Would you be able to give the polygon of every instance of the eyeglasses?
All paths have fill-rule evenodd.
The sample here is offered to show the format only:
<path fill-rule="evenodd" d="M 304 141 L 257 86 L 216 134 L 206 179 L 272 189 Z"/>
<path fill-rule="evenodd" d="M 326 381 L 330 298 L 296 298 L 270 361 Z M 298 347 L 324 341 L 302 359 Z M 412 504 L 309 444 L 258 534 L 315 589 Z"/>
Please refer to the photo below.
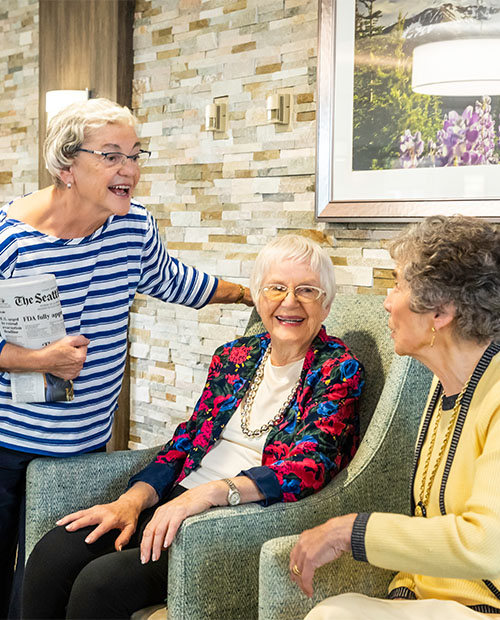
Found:
<path fill-rule="evenodd" d="M 271 301 L 280 301 L 286 298 L 289 292 L 293 293 L 297 300 L 303 303 L 310 303 L 318 300 L 322 296 L 326 294 L 324 290 L 318 287 L 307 285 L 300 285 L 296 287 L 289 287 L 278 284 L 269 284 L 262 288 L 258 291 Z"/>
<path fill-rule="evenodd" d="M 128 160 L 139 166 L 143 166 L 149 159 L 151 155 L 151 151 L 141 150 L 135 154 L 129 155 L 119 152 L 104 152 L 82 148 L 78 148 L 77 151 L 80 151 L 101 156 L 102 157 L 102 161 L 106 167 L 121 167 L 125 165 Z"/>

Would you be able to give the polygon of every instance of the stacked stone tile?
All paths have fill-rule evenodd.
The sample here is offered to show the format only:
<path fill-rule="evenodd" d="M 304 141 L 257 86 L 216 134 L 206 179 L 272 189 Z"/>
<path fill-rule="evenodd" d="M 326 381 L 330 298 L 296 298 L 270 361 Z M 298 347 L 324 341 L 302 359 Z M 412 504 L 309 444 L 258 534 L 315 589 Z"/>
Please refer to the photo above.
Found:
<path fill-rule="evenodd" d="M 384 293 L 391 284 L 391 262 L 383 244 L 399 227 L 392 225 L 317 223 L 314 218 L 316 114 L 317 0 L 137 0 L 134 36 L 134 62 L 133 107 L 140 120 L 145 145 L 154 153 L 135 194 L 154 214 L 172 255 L 226 279 L 246 284 L 256 254 L 267 241 L 285 232 L 298 232 L 315 239 L 329 249 L 341 292 Z M 221 343 L 242 334 L 250 311 L 242 306 L 208 306 L 199 312 L 138 296 L 131 313 L 131 448 L 156 445 L 189 415 L 203 385 L 212 351 Z M 0 197 L 2 201 L 36 188 L 37 171 L 38 41 L 38 0 L 2 0 L 0 11 L 1 52 L 0 57 Z M 266 123 L 266 97 L 280 89 L 291 94 L 292 108 L 290 128 Z M 225 137 L 204 131 L 204 106 L 222 98 L 228 104 L 228 128 Z"/>
<path fill-rule="evenodd" d="M 270 239 L 287 232 L 297 232 L 312 237 L 329 248 L 341 292 L 384 293 L 391 282 L 391 262 L 383 243 L 398 227 L 317 223 L 314 218 L 317 33 L 317 0 L 206 0 L 140 0 L 136 6 L 134 108 L 142 123 L 142 134 L 154 155 L 139 188 L 140 199 L 154 212 L 172 255 L 231 281 L 247 284 L 252 262 L 260 248 Z M 168 306 L 141 297 L 134 305 L 132 317 L 132 400 L 131 446 L 153 445 L 189 414 L 201 391 L 212 351 L 217 345 L 242 333 L 250 311 L 236 306 L 209 307 L 199 312 Z M 266 123 L 266 97 L 279 89 L 292 95 L 292 118 L 289 128 Z M 204 106 L 221 98 L 228 98 L 228 130 L 223 137 L 205 131 Z"/>
<path fill-rule="evenodd" d="M 37 189 L 38 175 L 38 0 L 3 0 L 0 5 L 0 150 L 2 154 L 0 160 L 0 200 L 4 201 Z"/>

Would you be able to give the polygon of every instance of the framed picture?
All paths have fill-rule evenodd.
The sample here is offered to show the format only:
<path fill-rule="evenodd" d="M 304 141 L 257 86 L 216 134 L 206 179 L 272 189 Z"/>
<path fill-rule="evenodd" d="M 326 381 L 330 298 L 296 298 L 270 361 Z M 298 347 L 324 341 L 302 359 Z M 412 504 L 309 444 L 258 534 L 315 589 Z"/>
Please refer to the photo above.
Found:
<path fill-rule="evenodd" d="M 316 186 L 316 218 L 334 221 L 409 221 L 438 213 L 448 215 L 459 213 L 500 221 L 500 97 L 492 92 L 484 94 L 425 94 L 415 91 L 412 85 L 412 68 L 417 48 L 426 42 L 443 40 L 443 32 L 451 40 L 466 37 L 469 29 L 483 28 L 487 38 L 500 41 L 500 0 L 490 0 L 486 3 L 434 0 L 319 0 L 320 13 L 318 57 L 318 100 Z M 486 64 L 496 63 L 497 55 L 483 59 Z M 452 63 L 457 73 L 462 69 L 460 62 Z"/>

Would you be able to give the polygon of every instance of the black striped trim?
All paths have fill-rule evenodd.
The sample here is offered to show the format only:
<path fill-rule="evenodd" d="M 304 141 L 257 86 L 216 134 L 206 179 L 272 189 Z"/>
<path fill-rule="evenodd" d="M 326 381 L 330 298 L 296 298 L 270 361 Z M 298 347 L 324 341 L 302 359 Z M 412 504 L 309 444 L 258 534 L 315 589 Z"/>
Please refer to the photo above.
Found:
<path fill-rule="evenodd" d="M 496 586 L 489 580 L 483 580 L 483 582 L 488 588 L 495 596 L 496 598 L 500 600 L 500 592 Z"/>
<path fill-rule="evenodd" d="M 389 592 L 386 598 L 391 599 L 402 598 L 408 600 L 417 600 L 415 593 L 410 589 L 401 585 L 400 587 L 394 589 Z M 468 608 L 479 613 L 494 613 L 496 614 L 500 613 L 500 609 L 486 604 L 477 604 L 475 605 L 465 606 Z"/>
<path fill-rule="evenodd" d="M 422 449 L 429 427 L 430 422 L 437 402 L 441 392 L 441 383 L 438 382 L 433 395 L 429 403 L 421 430 L 416 445 L 410 485 L 411 509 L 411 514 L 414 515 L 415 511 L 414 486 L 415 478 Z"/>
<path fill-rule="evenodd" d="M 462 431 L 474 392 L 482 376 L 493 358 L 500 350 L 500 343 L 492 343 L 486 350 L 476 366 L 472 375 L 468 386 L 462 400 L 454 431 L 452 437 L 445 465 L 440 489 L 439 500 L 440 510 L 442 515 L 446 515 L 445 499 L 444 501 L 445 490 L 451 468 Z M 500 599 L 500 595 L 496 597 Z"/>
<path fill-rule="evenodd" d="M 444 495 L 446 484 L 453 460 L 458 442 L 473 395 L 479 381 L 492 359 L 500 350 L 500 343 L 492 343 L 486 350 L 477 365 L 473 373 L 468 387 L 462 399 L 460 410 L 447 459 L 440 491 L 440 509 L 442 514 L 446 514 L 444 502 Z M 441 382 L 438 382 L 427 409 L 421 431 L 416 445 L 412 473 L 410 484 L 411 502 L 411 512 L 413 515 L 415 510 L 414 489 L 414 482 L 422 448 L 426 438 L 432 416 L 438 400 L 441 394 L 442 388 Z"/>
<path fill-rule="evenodd" d="M 371 513 L 358 513 L 354 522 L 351 537 L 351 543 L 352 555 L 355 560 L 367 562 L 365 543 L 366 526 Z"/>
<path fill-rule="evenodd" d="M 483 604 L 480 604 L 476 605 L 466 606 L 470 609 L 480 613 L 493 613 L 498 614 L 500 613 L 500 609 L 489 605 Z"/>
<path fill-rule="evenodd" d="M 388 599 L 403 598 L 409 600 L 416 600 L 416 596 L 414 592 L 410 589 L 401 585 L 400 587 L 395 588 L 389 592 L 386 598 Z"/>
<path fill-rule="evenodd" d="M 475 368 L 468 386 L 462 400 L 446 461 L 440 488 L 439 501 L 441 515 L 446 515 L 446 508 L 444 499 L 446 486 L 453 461 L 473 395 L 481 378 L 495 355 L 500 352 L 500 343 L 492 343 L 486 350 Z M 420 435 L 417 444 L 415 455 L 413 471 L 411 482 L 412 514 L 415 507 L 414 498 L 414 481 L 422 447 L 426 436 L 434 409 L 442 389 L 440 381 L 436 388 L 428 407 Z M 481 613 L 500 613 L 500 609 L 487 605 L 475 605 L 470 608 Z M 483 582 L 499 601 L 500 599 L 500 591 L 490 580 L 483 580 Z"/>

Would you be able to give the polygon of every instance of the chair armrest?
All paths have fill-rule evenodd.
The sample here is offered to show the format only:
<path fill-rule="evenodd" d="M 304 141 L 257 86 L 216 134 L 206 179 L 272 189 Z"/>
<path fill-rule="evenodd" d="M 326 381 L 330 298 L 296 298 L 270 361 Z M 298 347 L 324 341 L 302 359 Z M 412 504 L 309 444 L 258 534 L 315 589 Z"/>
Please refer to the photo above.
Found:
<path fill-rule="evenodd" d="M 158 451 L 158 447 L 145 450 L 98 453 L 65 458 L 41 458 L 33 460 L 28 467 L 26 483 L 26 560 L 34 546 L 43 535 L 55 526 L 55 522 L 64 515 L 96 504 L 114 500 L 123 492 L 130 477 L 147 465 Z"/>
<path fill-rule="evenodd" d="M 369 596 L 385 597 L 393 572 L 378 568 L 366 563 L 355 561 L 350 554 L 345 554 L 337 560 L 322 567 L 316 571 L 313 584 L 314 588 L 314 596 L 309 600 L 289 577 L 289 559 L 291 551 L 299 536 L 287 536 L 268 541 L 262 547 L 260 558 L 259 587 L 259 620 L 302 620 L 313 607 L 327 597 L 346 592 L 361 592 Z"/>
<path fill-rule="evenodd" d="M 233 620 L 237 618 L 258 618 L 258 576 L 260 551 L 263 544 L 270 539 L 299 533 L 323 522 L 335 515 L 363 511 L 378 511 L 408 513 L 410 506 L 410 474 L 413 458 L 413 448 L 419 420 L 418 412 L 422 410 L 430 379 L 428 372 L 419 364 L 408 358 L 395 357 L 375 413 L 353 461 L 323 490 L 298 502 L 285 504 L 279 503 L 264 508 L 256 504 L 214 509 L 190 518 L 185 521 L 171 547 L 169 564 L 168 595 L 169 620 Z"/>
<path fill-rule="evenodd" d="M 317 494 L 292 504 L 279 503 L 266 507 L 254 504 L 232 507 L 216 508 L 185 520 L 170 549 L 168 585 L 168 620 L 233 620 L 237 618 L 256 619 L 258 614 L 259 586 L 259 558 L 262 546 L 268 540 L 286 535 L 297 534 L 308 528 L 318 525 L 333 516 L 348 511 L 338 507 L 350 503 L 359 503 L 357 495 L 360 484 L 359 478 L 351 479 L 343 471 L 327 488 Z"/>

